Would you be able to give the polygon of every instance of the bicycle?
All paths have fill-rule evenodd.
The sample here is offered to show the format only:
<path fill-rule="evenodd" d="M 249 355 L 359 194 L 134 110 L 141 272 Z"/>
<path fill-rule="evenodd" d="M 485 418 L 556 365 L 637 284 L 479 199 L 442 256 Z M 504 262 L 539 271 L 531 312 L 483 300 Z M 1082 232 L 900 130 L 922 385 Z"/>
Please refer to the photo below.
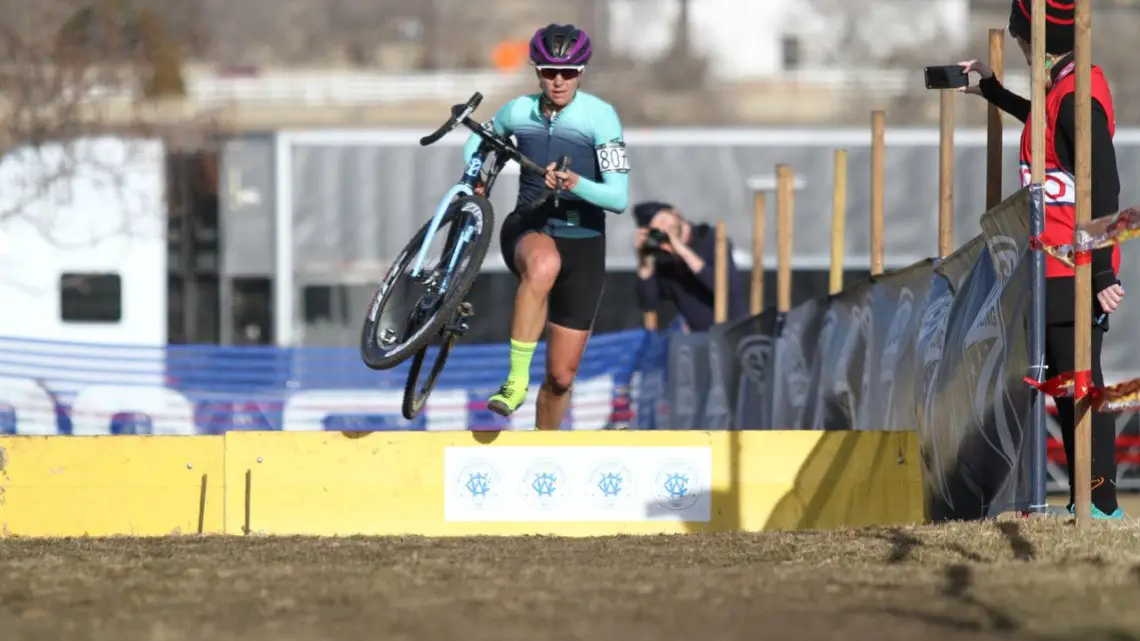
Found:
<path fill-rule="evenodd" d="M 469 329 L 468 321 L 474 314 L 474 309 L 466 299 L 486 255 L 494 225 L 494 212 L 488 197 L 499 174 L 508 161 L 516 161 L 524 171 L 544 175 L 547 170 L 525 157 L 507 137 L 497 134 L 489 124 L 483 126 L 471 118 L 484 97 L 477 91 L 467 102 L 452 106 L 450 118 L 433 133 L 420 139 L 420 146 L 432 145 L 461 124 L 482 138 L 479 147 L 467 163 L 460 179 L 442 198 L 434 216 L 417 233 L 393 262 L 372 299 L 362 327 L 361 340 L 361 357 L 366 366 L 374 370 L 387 370 L 397 366 L 409 358 L 413 359 L 406 381 L 402 406 L 402 415 L 411 421 L 419 414 L 432 390 L 457 339 Z M 431 269 L 424 268 L 429 248 L 442 226 L 449 227 L 440 259 Z M 423 285 L 424 291 L 406 309 L 398 305 L 392 310 L 393 299 L 411 285 Z M 439 347 L 426 381 L 419 386 L 420 373 L 429 347 L 434 343 Z M 531 204 L 531 208 L 541 205 L 553 194 L 557 205 L 562 186 L 560 181 L 554 190 L 548 190 Z M 570 159 L 564 155 L 557 164 L 558 171 L 569 167 Z M 483 185 L 483 196 L 474 195 L 476 185 Z"/>

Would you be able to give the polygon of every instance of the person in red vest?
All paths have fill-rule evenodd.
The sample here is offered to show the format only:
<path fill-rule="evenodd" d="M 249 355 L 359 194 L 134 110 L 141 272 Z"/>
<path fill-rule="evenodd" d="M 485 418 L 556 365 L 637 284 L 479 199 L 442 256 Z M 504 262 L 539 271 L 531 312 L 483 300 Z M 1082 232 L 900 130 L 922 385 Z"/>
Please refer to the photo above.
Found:
<path fill-rule="evenodd" d="M 1075 220 L 1075 157 L 1076 133 L 1074 65 L 1075 17 L 1073 0 L 1046 0 L 1046 90 L 1045 225 L 1042 240 L 1048 245 L 1063 245 L 1072 243 Z M 1091 77 L 1092 113 L 1091 133 L 1092 217 L 1110 216 L 1118 212 L 1120 184 L 1113 141 L 1115 122 L 1112 94 L 1101 68 L 1093 66 Z M 1074 370 L 1074 270 L 1051 256 L 1046 256 L 1046 363 L 1049 377 Z M 1092 383 L 1102 387 L 1101 351 L 1109 315 L 1117 309 L 1125 294 L 1118 277 L 1120 257 L 1119 246 L 1093 251 L 1092 264 L 1093 292 Z M 1115 422 L 1110 414 L 1094 413 L 1092 419 L 1092 511 L 1095 519 L 1123 519 L 1116 497 Z M 1031 102 L 1003 87 L 985 62 L 972 60 L 959 63 L 981 77 L 979 84 L 961 89 L 966 93 L 980 96 L 1025 124 L 1020 145 L 1020 172 L 1022 187 L 1031 183 Z M 1024 53 L 1027 63 L 1032 64 L 1031 33 L 1031 0 L 1014 0 L 1008 30 Z M 1071 397 L 1056 399 L 1070 480 L 1073 476 L 1074 442 L 1074 403 Z M 1072 487 L 1068 511 L 1073 512 Z"/>

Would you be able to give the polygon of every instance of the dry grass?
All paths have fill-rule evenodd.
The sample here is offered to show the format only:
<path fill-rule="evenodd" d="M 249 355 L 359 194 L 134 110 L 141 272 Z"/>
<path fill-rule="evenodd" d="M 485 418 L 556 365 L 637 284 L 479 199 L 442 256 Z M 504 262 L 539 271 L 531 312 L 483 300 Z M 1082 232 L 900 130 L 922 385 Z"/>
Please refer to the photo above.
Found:
<path fill-rule="evenodd" d="M 0 625 L 5 641 L 89 640 L 110 641 L 205 639 L 212 641 L 424 640 L 703 639 L 957 639 L 1135 639 L 1140 620 L 1140 525 L 1096 523 L 1090 532 L 1078 533 L 1067 519 L 1045 518 L 916 528 L 815 533 L 666 537 L 459 539 L 174 538 L 170 539 L 0 540 Z"/>

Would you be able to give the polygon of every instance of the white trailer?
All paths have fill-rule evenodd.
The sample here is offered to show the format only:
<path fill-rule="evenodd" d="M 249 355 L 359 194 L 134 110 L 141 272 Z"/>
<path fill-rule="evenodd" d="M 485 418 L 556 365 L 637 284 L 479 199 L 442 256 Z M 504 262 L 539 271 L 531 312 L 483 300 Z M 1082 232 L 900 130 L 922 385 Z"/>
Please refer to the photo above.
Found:
<path fill-rule="evenodd" d="M 161 346 L 167 342 L 167 257 L 164 147 L 160 141 L 101 137 L 16 149 L 0 159 L 0 337 L 106 344 Z"/>

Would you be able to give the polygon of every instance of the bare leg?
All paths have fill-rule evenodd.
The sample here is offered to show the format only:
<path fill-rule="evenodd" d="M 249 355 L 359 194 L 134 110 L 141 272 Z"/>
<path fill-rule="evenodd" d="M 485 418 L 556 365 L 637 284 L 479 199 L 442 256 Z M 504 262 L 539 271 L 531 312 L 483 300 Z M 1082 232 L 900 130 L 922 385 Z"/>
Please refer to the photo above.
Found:
<path fill-rule="evenodd" d="M 511 338 L 517 341 L 530 343 L 537 342 L 541 337 L 547 314 L 547 299 L 561 268 L 561 259 L 553 240 L 547 234 L 531 233 L 522 237 L 518 242 L 515 249 L 515 264 L 520 273 L 520 283 L 516 294 L 511 327 Z"/>
<path fill-rule="evenodd" d="M 571 389 L 590 335 L 590 331 L 572 329 L 551 323 L 548 330 L 547 353 L 547 374 L 538 394 L 536 414 L 536 428 L 542 430 L 558 430 L 568 410 L 571 398 Z"/>
<path fill-rule="evenodd" d="M 520 283 L 516 295 L 512 319 L 511 336 L 510 368 L 506 383 L 488 401 L 488 409 L 503 416 L 510 416 L 525 400 L 530 380 L 529 375 L 531 360 L 546 321 L 548 296 L 561 269 L 560 255 L 552 239 L 548 236 L 538 233 L 529 233 L 520 238 L 515 247 L 514 263 L 520 274 Z"/>

